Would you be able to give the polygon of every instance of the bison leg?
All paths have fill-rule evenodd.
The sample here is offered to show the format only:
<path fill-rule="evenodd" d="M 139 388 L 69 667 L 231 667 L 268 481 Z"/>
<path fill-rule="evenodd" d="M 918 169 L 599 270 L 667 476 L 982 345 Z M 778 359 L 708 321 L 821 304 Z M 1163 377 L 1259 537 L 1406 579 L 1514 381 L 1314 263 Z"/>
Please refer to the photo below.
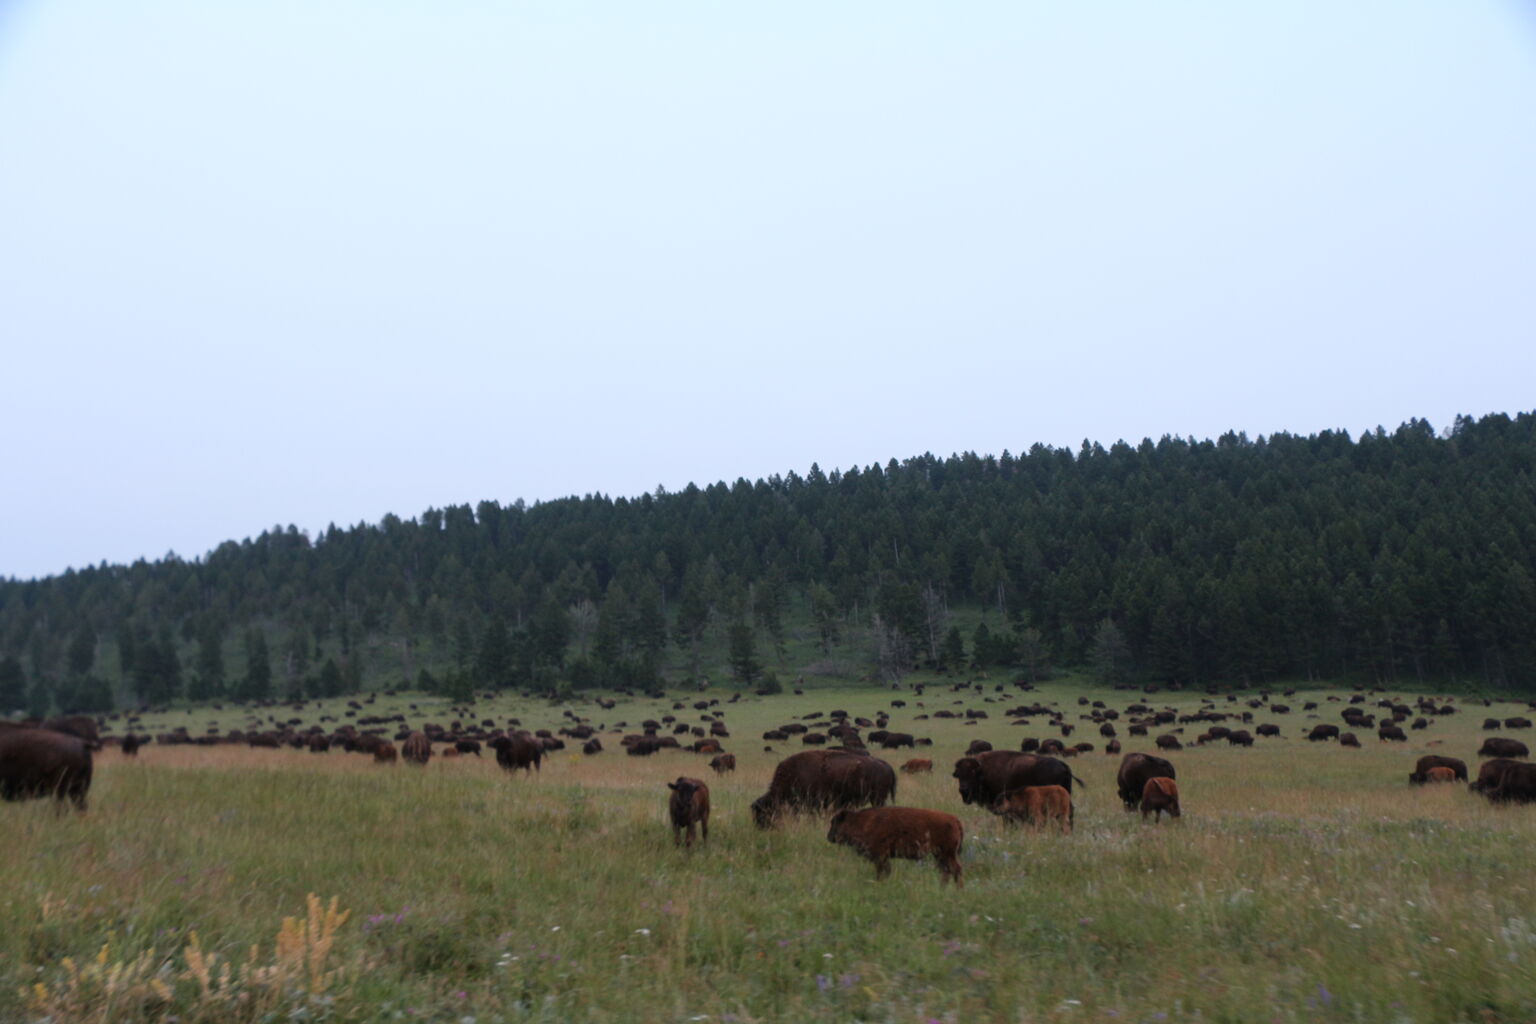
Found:
<path fill-rule="evenodd" d="M 941 853 L 936 858 L 938 867 L 941 874 L 941 884 L 952 881 L 959 887 L 963 887 L 963 876 L 962 867 L 957 856 L 953 853 Z"/>
<path fill-rule="evenodd" d="M 875 861 L 876 873 L 876 877 L 877 881 L 882 880 L 889 876 L 891 870 L 890 865 L 889 858 L 880 858 Z"/>

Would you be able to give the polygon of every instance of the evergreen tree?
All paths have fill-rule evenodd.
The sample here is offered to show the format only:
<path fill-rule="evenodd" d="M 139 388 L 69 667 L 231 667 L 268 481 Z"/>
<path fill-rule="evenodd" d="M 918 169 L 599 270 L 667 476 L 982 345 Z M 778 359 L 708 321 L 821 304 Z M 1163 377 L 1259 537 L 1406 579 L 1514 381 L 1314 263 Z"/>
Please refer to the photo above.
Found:
<path fill-rule="evenodd" d="M 271 671 L 268 647 L 264 632 L 259 626 L 248 631 L 246 640 L 247 662 L 247 671 L 241 687 L 242 695 L 246 700 L 261 700 L 271 696 Z"/>
<path fill-rule="evenodd" d="M 479 650 L 476 657 L 476 673 L 481 685 L 495 689 L 504 689 L 512 685 L 512 660 L 511 637 L 506 624 L 502 619 L 493 617 L 487 623 L 481 638 Z"/>
<path fill-rule="evenodd" d="M 812 616 L 823 652 L 828 654 L 840 638 L 840 632 L 836 600 L 832 590 L 819 583 L 813 583 L 810 588 L 809 595 Z"/>
<path fill-rule="evenodd" d="M 958 669 L 963 667 L 965 663 L 965 653 L 962 635 L 958 626 L 951 626 L 945 636 L 939 651 L 939 664 L 943 667 L 949 669 Z"/>
<path fill-rule="evenodd" d="M 189 687 L 189 696 L 196 701 L 206 701 L 218 698 L 223 694 L 225 682 L 225 667 L 222 648 L 222 632 L 215 623 L 209 622 L 201 631 L 198 638 L 198 649 L 195 657 L 192 683 Z"/>
<path fill-rule="evenodd" d="M 755 630 L 745 622 L 738 620 L 729 627 L 729 660 L 733 677 L 739 685 L 745 688 L 751 688 L 761 673 L 761 667 L 756 658 L 755 645 Z"/>
<path fill-rule="evenodd" d="M 97 637 L 94 629 L 87 622 L 76 634 L 70 645 L 67 658 L 69 671 L 74 678 L 84 676 L 90 672 L 95 662 Z"/>
<path fill-rule="evenodd" d="M 1099 682 L 1107 684 L 1118 684 L 1127 680 L 1130 670 L 1130 651 L 1122 633 L 1111 619 L 1103 619 L 1094 633 L 1091 650 L 1091 662 L 1094 675 Z"/>
<path fill-rule="evenodd" d="M 24 669 L 19 659 L 13 656 L 0 657 L 0 718 L 27 705 L 28 693 Z"/>
<path fill-rule="evenodd" d="M 320 670 L 317 682 L 318 696 L 329 698 L 341 695 L 344 691 L 343 673 L 334 658 L 327 657 Z"/>

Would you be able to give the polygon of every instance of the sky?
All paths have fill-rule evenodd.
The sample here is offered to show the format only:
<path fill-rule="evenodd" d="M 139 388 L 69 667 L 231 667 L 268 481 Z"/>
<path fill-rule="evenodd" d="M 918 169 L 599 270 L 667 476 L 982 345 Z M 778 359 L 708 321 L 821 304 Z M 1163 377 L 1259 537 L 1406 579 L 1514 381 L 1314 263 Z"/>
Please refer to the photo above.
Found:
<path fill-rule="evenodd" d="M 542 2 L 0 0 L 0 576 L 35 577 L 96 563 L 201 553 L 281 523 L 314 531 L 452 504 L 639 492 L 935 454 L 1181 436 L 1361 429 L 1536 408 L 1536 7 L 1517 0 L 937 2 L 551 0 Z"/>

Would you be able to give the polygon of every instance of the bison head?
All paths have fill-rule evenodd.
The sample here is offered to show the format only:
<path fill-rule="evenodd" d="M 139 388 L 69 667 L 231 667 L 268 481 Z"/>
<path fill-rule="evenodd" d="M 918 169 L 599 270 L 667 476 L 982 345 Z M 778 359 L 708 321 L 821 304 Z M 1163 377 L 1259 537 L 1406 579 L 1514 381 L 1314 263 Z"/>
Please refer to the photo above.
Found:
<path fill-rule="evenodd" d="M 848 843 L 848 838 L 842 831 L 844 824 L 852 812 L 845 809 L 837 812 L 831 819 L 827 838 L 830 843 Z"/>
<path fill-rule="evenodd" d="M 769 795 L 765 795 L 752 802 L 751 809 L 755 823 L 759 828 L 766 829 L 773 826 L 777 808 Z"/>
<path fill-rule="evenodd" d="M 981 779 L 981 764 L 975 757 L 965 757 L 956 762 L 953 777 L 959 780 L 959 791 L 964 803 L 968 805 L 974 802 L 978 795 Z"/>

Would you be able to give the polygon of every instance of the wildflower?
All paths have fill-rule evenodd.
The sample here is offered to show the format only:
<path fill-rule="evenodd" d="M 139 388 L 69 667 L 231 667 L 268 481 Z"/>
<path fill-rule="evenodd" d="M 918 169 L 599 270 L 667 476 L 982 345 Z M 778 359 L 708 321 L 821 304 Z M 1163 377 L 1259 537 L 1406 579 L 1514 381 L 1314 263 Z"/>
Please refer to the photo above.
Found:
<path fill-rule="evenodd" d="M 829 960 L 833 958 L 833 954 L 829 953 L 822 954 L 823 959 Z"/>
<path fill-rule="evenodd" d="M 650 936 L 651 932 L 649 928 L 640 928 L 635 930 L 634 934 L 646 937 Z"/>
<path fill-rule="evenodd" d="M 819 974 L 814 978 L 819 991 L 825 992 L 830 986 L 830 980 L 827 976 Z"/>

